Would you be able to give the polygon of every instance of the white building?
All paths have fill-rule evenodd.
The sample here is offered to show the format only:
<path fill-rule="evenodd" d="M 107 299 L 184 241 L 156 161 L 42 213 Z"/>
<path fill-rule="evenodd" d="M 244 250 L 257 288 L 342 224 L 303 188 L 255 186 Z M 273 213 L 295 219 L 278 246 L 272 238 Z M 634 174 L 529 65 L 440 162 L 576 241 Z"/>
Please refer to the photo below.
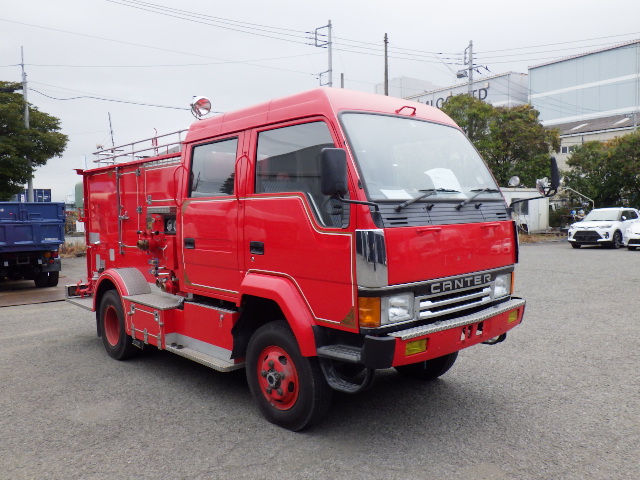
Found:
<path fill-rule="evenodd" d="M 428 81 L 407 77 L 399 77 L 389 80 L 388 92 L 389 96 L 399 98 L 408 98 L 417 94 L 430 90 L 438 89 L 439 87 Z M 376 94 L 384 95 L 384 84 L 376 84 L 375 89 Z"/>
<path fill-rule="evenodd" d="M 518 203 L 513 205 L 513 210 L 512 217 L 516 223 L 520 232 L 525 233 L 536 233 L 545 232 L 549 226 L 549 198 L 539 198 L 537 199 Z M 533 188 L 513 188 L 509 187 L 500 189 L 508 205 L 517 200 L 532 199 L 541 196 L 537 189 Z"/>
<path fill-rule="evenodd" d="M 640 39 L 624 44 L 535 66 L 529 68 L 529 101 L 535 109 L 539 111 L 543 125 L 559 129 L 562 147 L 557 156 L 559 167 L 566 169 L 566 161 L 576 146 L 588 141 L 606 141 L 630 132 L 637 128 L 640 121 Z"/>

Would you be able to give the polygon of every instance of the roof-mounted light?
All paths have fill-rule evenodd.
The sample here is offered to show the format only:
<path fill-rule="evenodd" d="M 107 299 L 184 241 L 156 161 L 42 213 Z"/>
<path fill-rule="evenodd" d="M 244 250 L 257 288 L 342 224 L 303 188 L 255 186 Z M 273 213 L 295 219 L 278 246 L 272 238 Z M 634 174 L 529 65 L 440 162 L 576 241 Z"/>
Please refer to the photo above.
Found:
<path fill-rule="evenodd" d="M 195 117 L 199 119 L 204 116 L 210 113 L 211 109 L 211 103 L 209 99 L 205 97 L 201 96 L 194 96 L 192 101 L 191 108 L 192 113 Z"/>

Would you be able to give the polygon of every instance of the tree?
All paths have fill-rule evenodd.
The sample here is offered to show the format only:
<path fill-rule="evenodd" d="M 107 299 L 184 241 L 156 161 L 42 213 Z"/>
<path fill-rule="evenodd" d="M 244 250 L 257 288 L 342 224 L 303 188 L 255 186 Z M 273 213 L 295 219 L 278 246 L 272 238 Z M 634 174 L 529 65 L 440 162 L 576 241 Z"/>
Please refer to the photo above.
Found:
<path fill-rule="evenodd" d="M 489 124 L 496 108 L 491 105 L 468 95 L 458 95 L 449 98 L 441 110 L 454 119 L 467 136 L 474 144 L 481 142 L 487 138 L 487 134 L 489 130 Z"/>
<path fill-rule="evenodd" d="M 524 186 L 534 187 L 537 179 L 549 176 L 550 152 L 558 150 L 560 143 L 558 131 L 544 128 L 539 121 L 539 112 L 529 105 L 510 107 L 495 107 L 465 94 L 449 98 L 442 110 L 454 119 L 465 132 L 483 157 L 500 185 L 505 186 L 512 176 L 518 176 Z"/>
<path fill-rule="evenodd" d="M 614 139 L 607 142 L 588 142 L 576 148 L 567 163 L 573 169 L 565 175 L 566 185 L 593 199 L 596 205 L 600 207 L 629 206 L 640 207 L 640 132 L 635 132 Z"/>
<path fill-rule="evenodd" d="M 67 136 L 59 132 L 60 128 L 59 119 L 40 111 L 35 107 L 29 104 L 29 129 L 25 128 L 24 113 L 24 100 L 22 95 L 13 91 L 21 89 L 21 84 L 5 82 L 0 82 L 0 200 L 8 200 L 14 195 L 22 191 L 29 178 L 33 176 L 33 168 L 46 164 L 49 159 L 61 156 L 66 146 L 68 140 Z M 27 159 L 31 160 L 32 168 L 29 168 Z"/>

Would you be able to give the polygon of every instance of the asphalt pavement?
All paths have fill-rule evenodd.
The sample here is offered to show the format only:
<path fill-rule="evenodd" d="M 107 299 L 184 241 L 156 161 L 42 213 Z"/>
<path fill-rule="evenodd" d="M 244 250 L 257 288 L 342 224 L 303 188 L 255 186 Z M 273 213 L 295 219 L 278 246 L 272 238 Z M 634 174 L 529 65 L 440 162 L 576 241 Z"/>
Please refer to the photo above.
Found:
<path fill-rule="evenodd" d="M 392 370 L 381 371 L 372 389 L 354 396 L 336 394 L 326 422 L 304 433 L 292 433 L 267 423 L 254 406 L 242 371 L 222 374 L 166 352 L 149 349 L 137 358 L 122 363 L 109 358 L 95 332 L 94 314 L 62 301 L 0 308 L 0 478 L 5 479 L 350 479 L 429 479 L 616 480 L 640 478 L 638 451 L 640 444 L 640 351 L 638 339 L 638 293 L 640 285 L 640 252 L 586 248 L 573 251 L 565 241 L 521 246 L 516 275 L 517 293 L 528 299 L 524 323 L 512 331 L 506 341 L 496 346 L 478 346 L 462 352 L 455 366 L 439 380 L 425 384 L 401 377 Z"/>

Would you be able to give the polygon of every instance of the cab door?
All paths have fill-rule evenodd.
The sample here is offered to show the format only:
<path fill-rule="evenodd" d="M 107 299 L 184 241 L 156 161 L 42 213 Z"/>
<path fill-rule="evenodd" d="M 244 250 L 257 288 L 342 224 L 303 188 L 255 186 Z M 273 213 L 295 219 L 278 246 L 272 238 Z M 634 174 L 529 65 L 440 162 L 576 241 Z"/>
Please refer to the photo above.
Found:
<path fill-rule="evenodd" d="M 244 239 L 241 252 L 247 274 L 255 273 L 289 279 L 305 299 L 316 319 L 341 324 L 346 328 L 355 328 L 354 317 L 355 288 L 352 268 L 354 247 L 349 204 L 336 203 L 321 193 L 320 161 L 322 149 L 335 146 L 338 142 L 334 139 L 330 125 L 323 118 L 311 118 L 303 121 L 282 123 L 254 130 L 249 145 L 253 163 L 252 187 L 245 197 L 243 211 Z"/>
<path fill-rule="evenodd" d="M 238 252 L 238 208 L 236 168 L 239 147 L 242 143 L 243 135 L 235 135 L 191 146 L 188 190 L 182 207 L 181 224 L 179 239 L 183 256 L 182 280 L 186 291 L 205 295 L 215 295 L 233 301 L 237 299 L 241 275 L 239 271 Z"/>

